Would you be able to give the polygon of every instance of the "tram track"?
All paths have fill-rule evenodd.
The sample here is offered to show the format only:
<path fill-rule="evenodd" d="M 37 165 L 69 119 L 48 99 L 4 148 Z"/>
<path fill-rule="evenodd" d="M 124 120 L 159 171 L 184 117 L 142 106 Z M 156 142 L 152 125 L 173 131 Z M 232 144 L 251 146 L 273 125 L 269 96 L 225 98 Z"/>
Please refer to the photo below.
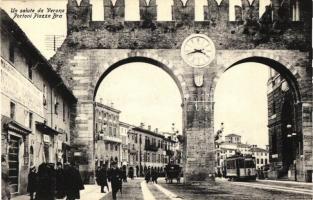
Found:
<path fill-rule="evenodd" d="M 281 186 L 269 184 L 269 185 L 262 184 L 255 182 L 231 182 L 231 184 L 248 187 L 259 188 L 257 189 L 268 190 L 279 191 L 283 192 L 296 193 L 301 194 L 312 195 L 313 198 L 313 190 L 307 189 L 298 188 L 292 187 Z"/>

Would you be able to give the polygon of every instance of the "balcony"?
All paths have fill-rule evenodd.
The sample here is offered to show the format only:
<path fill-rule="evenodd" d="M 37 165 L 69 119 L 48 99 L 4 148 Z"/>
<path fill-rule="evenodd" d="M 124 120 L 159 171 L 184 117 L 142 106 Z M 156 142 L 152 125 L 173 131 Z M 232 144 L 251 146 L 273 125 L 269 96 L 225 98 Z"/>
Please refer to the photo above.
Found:
<path fill-rule="evenodd" d="M 148 151 L 156 151 L 154 152 L 158 151 L 158 147 L 155 145 L 150 145 L 152 144 L 148 145 L 145 145 L 145 150 Z"/>
<path fill-rule="evenodd" d="M 137 149 L 133 148 L 129 148 L 131 149 L 128 149 L 129 154 L 137 154 L 138 150 L 137 152 Z"/>
<path fill-rule="evenodd" d="M 120 138 L 112 136 L 108 136 L 103 134 L 99 134 L 99 140 L 110 141 L 108 142 L 122 143 L 122 140 Z"/>

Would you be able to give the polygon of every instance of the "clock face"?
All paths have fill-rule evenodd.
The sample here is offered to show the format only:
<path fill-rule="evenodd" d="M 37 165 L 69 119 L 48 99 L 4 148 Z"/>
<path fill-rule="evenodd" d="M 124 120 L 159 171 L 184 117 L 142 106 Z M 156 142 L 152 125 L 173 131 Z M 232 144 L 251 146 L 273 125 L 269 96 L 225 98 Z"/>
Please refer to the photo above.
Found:
<path fill-rule="evenodd" d="M 186 38 L 183 43 L 181 49 L 181 55 L 184 61 L 190 66 L 199 68 L 204 67 L 210 64 L 214 58 L 215 56 L 215 48 L 214 44 L 210 38 L 205 35 L 201 34 L 193 34 Z"/>

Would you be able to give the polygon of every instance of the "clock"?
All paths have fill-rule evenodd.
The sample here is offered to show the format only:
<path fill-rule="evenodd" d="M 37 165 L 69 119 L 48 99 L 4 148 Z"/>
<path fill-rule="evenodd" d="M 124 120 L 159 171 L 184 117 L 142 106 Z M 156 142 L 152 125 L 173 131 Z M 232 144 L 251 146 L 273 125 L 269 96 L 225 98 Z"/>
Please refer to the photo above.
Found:
<path fill-rule="evenodd" d="M 213 41 L 207 36 L 203 34 L 192 34 L 185 39 L 181 47 L 181 55 L 184 61 L 189 65 L 193 67 L 200 68 L 207 66 L 212 62 L 215 57 L 215 47 Z"/>

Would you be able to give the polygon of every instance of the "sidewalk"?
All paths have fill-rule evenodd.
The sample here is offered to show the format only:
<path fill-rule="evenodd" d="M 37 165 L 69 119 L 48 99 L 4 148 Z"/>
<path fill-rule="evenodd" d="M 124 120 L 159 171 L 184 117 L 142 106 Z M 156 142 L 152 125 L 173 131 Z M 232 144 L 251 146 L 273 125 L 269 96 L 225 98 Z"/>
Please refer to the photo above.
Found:
<path fill-rule="evenodd" d="M 102 198 L 107 195 L 109 194 L 107 193 L 100 193 L 100 186 L 96 185 L 84 185 L 85 189 L 80 191 L 80 199 L 83 200 L 97 200 Z M 30 198 L 28 194 L 24 195 L 21 195 L 11 198 L 13 200 L 29 200 Z M 111 192 L 111 187 L 110 190 Z"/>
<path fill-rule="evenodd" d="M 263 180 L 259 179 L 258 180 L 258 181 L 263 182 L 279 183 L 292 184 L 299 185 L 303 185 L 312 186 L 313 188 L 313 183 L 305 182 L 301 182 L 286 180 L 276 180 L 262 179 Z"/>

